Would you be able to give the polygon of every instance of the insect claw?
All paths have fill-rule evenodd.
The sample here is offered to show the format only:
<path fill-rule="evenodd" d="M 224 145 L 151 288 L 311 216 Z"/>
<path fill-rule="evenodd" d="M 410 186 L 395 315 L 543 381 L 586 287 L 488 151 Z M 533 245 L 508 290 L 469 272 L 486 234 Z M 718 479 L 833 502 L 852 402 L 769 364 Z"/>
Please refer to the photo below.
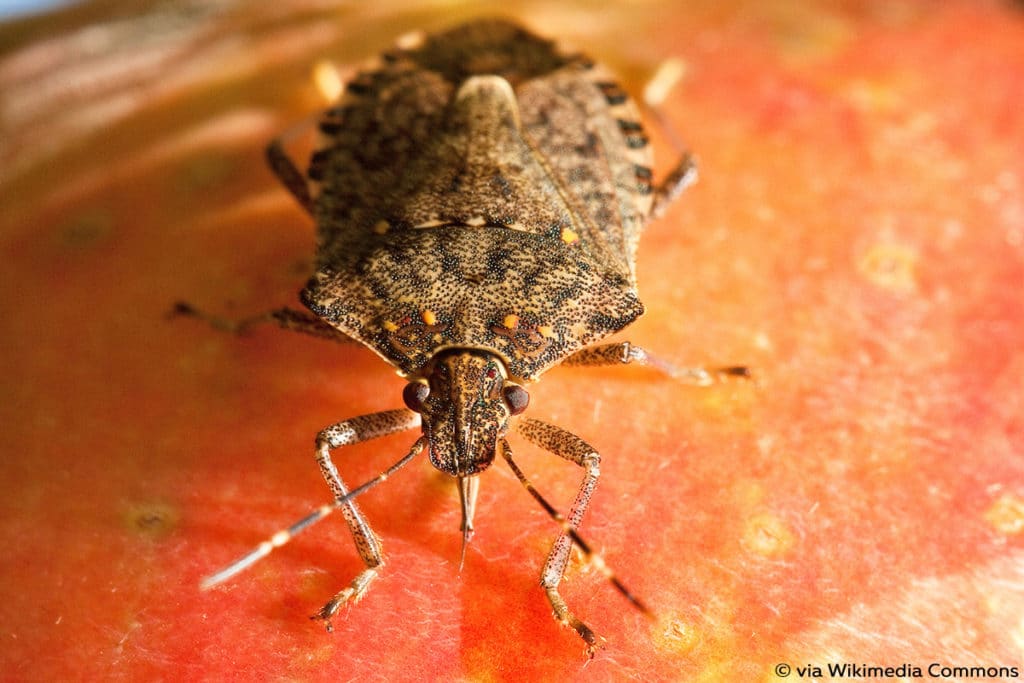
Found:
<path fill-rule="evenodd" d="M 577 620 L 572 626 L 586 643 L 585 652 L 587 659 L 587 663 L 593 660 L 597 651 L 604 648 L 606 644 L 606 640 L 598 635 L 583 623 Z"/>
<path fill-rule="evenodd" d="M 168 319 L 181 315 L 197 315 L 196 309 L 188 303 L 181 301 L 176 301 L 171 309 L 167 314 Z"/>
<path fill-rule="evenodd" d="M 310 616 L 310 620 L 321 620 L 327 633 L 332 633 L 334 629 L 332 622 L 332 618 L 339 608 L 342 603 L 336 597 L 325 605 L 315 614 Z"/>
<path fill-rule="evenodd" d="M 729 366 L 727 367 L 719 368 L 715 371 L 721 375 L 725 375 L 739 377 L 750 380 L 754 379 L 752 372 L 748 366 Z"/>

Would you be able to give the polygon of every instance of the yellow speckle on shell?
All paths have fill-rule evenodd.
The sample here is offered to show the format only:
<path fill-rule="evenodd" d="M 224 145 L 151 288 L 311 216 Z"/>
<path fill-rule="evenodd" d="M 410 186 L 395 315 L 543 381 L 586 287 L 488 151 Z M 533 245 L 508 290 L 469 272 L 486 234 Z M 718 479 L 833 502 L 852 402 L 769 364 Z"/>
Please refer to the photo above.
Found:
<path fill-rule="evenodd" d="M 421 317 L 424 323 L 428 325 L 432 325 L 436 324 L 437 320 L 436 314 L 430 310 L 425 310 L 421 313 Z"/>
<path fill-rule="evenodd" d="M 577 242 L 579 239 L 579 235 L 574 231 L 568 228 L 563 228 L 560 234 L 560 237 L 563 242 L 567 244 L 571 244 Z"/>
<path fill-rule="evenodd" d="M 514 314 L 509 314 L 504 317 L 502 324 L 505 328 L 514 329 L 518 326 L 519 322 L 519 317 Z"/>

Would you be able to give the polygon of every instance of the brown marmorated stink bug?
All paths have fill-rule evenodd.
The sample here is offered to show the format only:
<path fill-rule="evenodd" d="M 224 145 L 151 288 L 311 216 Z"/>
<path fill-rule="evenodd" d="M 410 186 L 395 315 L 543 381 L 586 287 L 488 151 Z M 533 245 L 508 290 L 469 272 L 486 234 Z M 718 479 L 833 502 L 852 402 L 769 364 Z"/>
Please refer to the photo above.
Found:
<path fill-rule="evenodd" d="M 456 479 L 462 508 L 463 557 L 472 529 L 480 475 L 499 456 L 561 527 L 540 577 L 557 620 L 576 629 L 591 656 L 601 639 L 572 614 L 558 590 L 574 544 L 637 608 L 644 609 L 576 532 L 598 481 L 600 455 L 580 438 L 554 425 L 521 416 L 530 400 L 525 387 L 555 365 L 648 364 L 677 379 L 706 384 L 718 376 L 747 374 L 743 367 L 677 369 L 627 342 L 592 345 L 628 325 L 644 312 L 637 294 L 634 263 L 639 234 L 694 178 L 694 165 L 685 153 L 661 183 L 652 180 L 650 148 L 635 105 L 603 68 L 503 20 L 478 20 L 432 36 L 409 35 L 351 79 L 339 101 L 318 119 L 319 139 L 305 175 L 297 170 L 278 139 L 268 146 L 270 168 L 317 222 L 316 270 L 300 297 L 311 313 L 284 309 L 235 323 L 210 317 L 183 303 L 176 309 L 237 331 L 264 322 L 334 340 L 362 343 L 381 356 L 409 381 L 402 394 L 406 407 L 343 420 L 318 433 L 315 456 L 334 499 L 203 582 L 206 589 L 240 572 L 307 527 L 339 509 L 366 568 L 313 616 L 327 624 L 343 605 L 360 600 L 383 566 L 381 543 L 352 499 L 385 479 L 427 448 L 432 466 Z M 505 435 L 513 425 L 526 440 L 583 468 L 585 475 L 569 514 L 563 517 L 535 489 L 515 463 Z M 406 455 L 378 477 L 350 491 L 332 461 L 331 450 L 415 427 L 423 431 Z"/>

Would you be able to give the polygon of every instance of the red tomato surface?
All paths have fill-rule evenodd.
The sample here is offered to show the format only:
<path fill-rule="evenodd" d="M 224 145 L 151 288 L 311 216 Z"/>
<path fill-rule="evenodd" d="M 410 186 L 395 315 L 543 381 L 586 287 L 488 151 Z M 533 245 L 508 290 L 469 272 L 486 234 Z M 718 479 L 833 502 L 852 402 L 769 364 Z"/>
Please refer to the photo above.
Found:
<path fill-rule="evenodd" d="M 0 677 L 11 680 L 782 680 L 782 669 L 848 662 L 873 666 L 1017 666 L 1024 676 L 1024 16 L 1019 2 L 728 2 L 508 4 L 504 11 L 547 36 L 565 38 L 612 66 L 635 93 L 664 58 L 679 58 L 684 70 L 663 111 L 700 160 L 701 181 L 643 237 L 637 271 L 648 314 L 622 336 L 677 364 L 749 364 L 758 380 L 700 388 L 679 385 L 643 368 L 555 369 L 534 386 L 528 414 L 570 428 L 602 452 L 602 479 L 581 532 L 657 616 L 647 620 L 581 561 L 570 566 L 563 595 L 608 644 L 587 665 L 580 639 L 553 621 L 537 575 L 557 529 L 500 462 L 483 478 L 475 536 L 460 574 L 458 490 L 421 458 L 359 501 L 386 546 L 388 565 L 365 599 L 337 617 L 332 635 L 307 618 L 362 566 L 340 519 L 326 521 L 223 586 L 201 594 L 199 580 L 329 498 L 311 455 L 315 432 L 343 418 L 399 406 L 403 381 L 372 352 L 269 329 L 235 337 L 167 313 L 178 299 L 235 318 L 294 303 L 310 264 L 314 226 L 265 168 L 261 150 L 269 139 L 324 105 L 310 76 L 319 60 L 355 64 L 412 28 L 437 28 L 487 11 L 483 4 L 422 6 L 241 3 L 158 5 L 99 3 L 0 28 L 0 246 L 3 262 L 0 296 L 0 543 Z M 521 464 L 548 498 L 566 510 L 582 473 L 512 436 Z M 411 432 L 339 451 L 335 459 L 351 484 L 370 478 L 406 451 Z M 660 171 L 672 162 L 672 147 L 655 131 Z"/>

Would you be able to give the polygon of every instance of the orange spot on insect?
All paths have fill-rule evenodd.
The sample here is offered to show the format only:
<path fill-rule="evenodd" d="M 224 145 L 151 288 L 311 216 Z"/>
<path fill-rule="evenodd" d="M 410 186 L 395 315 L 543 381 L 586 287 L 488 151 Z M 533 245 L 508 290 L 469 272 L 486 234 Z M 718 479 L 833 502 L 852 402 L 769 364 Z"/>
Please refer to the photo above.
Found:
<path fill-rule="evenodd" d="M 579 241 L 579 235 L 574 231 L 568 228 L 563 228 L 560 234 L 560 237 L 563 242 L 567 244 L 571 244 Z"/>
<path fill-rule="evenodd" d="M 436 324 L 437 320 L 436 314 L 430 310 L 424 310 L 421 314 L 421 318 L 425 324 L 430 325 Z"/>
<path fill-rule="evenodd" d="M 537 327 L 537 331 L 542 337 L 550 339 L 554 337 L 554 331 L 552 327 L 546 325 L 542 325 Z"/>
<path fill-rule="evenodd" d="M 519 322 L 519 317 L 514 314 L 509 314 L 503 319 L 502 324 L 505 328 L 514 329 L 518 326 Z"/>
<path fill-rule="evenodd" d="M 390 229 L 390 225 L 388 221 L 384 220 L 380 220 L 375 223 L 372 229 L 375 234 L 382 235 L 387 233 Z"/>
<path fill-rule="evenodd" d="M 383 328 L 389 332 L 393 332 L 398 330 L 399 328 L 397 324 L 389 320 L 383 323 Z"/>

